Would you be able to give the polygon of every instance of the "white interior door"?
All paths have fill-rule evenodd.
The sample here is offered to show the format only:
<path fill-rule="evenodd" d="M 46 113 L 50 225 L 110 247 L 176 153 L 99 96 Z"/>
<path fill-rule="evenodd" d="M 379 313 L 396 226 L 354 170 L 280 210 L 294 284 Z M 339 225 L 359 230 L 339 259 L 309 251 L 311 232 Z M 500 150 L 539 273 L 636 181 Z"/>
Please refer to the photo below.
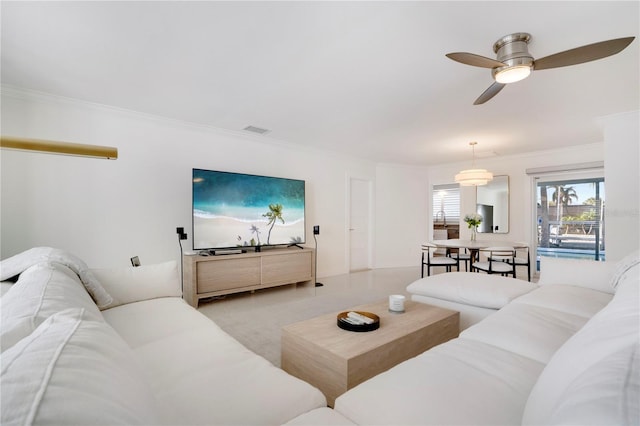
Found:
<path fill-rule="evenodd" d="M 370 269 L 371 247 L 370 227 L 371 221 L 371 181 L 364 179 L 350 178 L 349 223 L 350 263 L 350 271 L 354 271 Z"/>

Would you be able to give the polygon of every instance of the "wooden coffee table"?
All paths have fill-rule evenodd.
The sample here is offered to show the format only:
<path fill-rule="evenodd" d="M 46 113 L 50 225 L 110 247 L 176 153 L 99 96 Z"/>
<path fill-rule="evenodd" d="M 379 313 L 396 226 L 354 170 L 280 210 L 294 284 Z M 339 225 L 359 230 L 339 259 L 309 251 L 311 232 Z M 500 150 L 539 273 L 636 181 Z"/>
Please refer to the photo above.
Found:
<path fill-rule="evenodd" d="M 372 312 L 380 317 L 380 327 L 376 330 L 368 332 L 351 332 L 339 328 L 336 323 L 336 317 L 339 311 L 283 327 L 281 345 L 281 366 L 283 370 L 319 388 L 327 398 L 328 405 L 332 407 L 336 398 L 347 390 L 384 371 L 435 346 L 458 336 L 459 332 L 459 313 L 454 311 L 411 301 L 405 301 L 405 313 L 392 313 L 388 311 L 388 300 L 355 307 L 349 310 Z"/>

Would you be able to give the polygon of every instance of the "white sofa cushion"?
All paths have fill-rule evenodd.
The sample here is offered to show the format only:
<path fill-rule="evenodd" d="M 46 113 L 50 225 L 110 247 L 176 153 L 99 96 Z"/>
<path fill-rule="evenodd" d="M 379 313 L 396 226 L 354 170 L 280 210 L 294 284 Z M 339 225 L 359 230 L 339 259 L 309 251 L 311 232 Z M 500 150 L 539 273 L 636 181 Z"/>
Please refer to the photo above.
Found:
<path fill-rule="evenodd" d="M 452 272 L 444 274 L 439 274 L 417 280 L 407 286 L 407 291 L 412 294 L 431 297 L 468 305 L 492 309 L 499 309 L 506 305 L 514 299 L 537 288 L 537 285 L 526 281 L 500 276 L 467 272 Z"/>
<path fill-rule="evenodd" d="M 557 258 L 542 256 L 540 259 L 540 278 L 538 282 L 539 285 L 574 285 L 612 294 L 616 291 L 611 282 L 611 278 L 617 265 L 615 262 L 601 262 L 592 260 Z"/>
<path fill-rule="evenodd" d="M 169 424 L 275 425 L 283 423 L 303 413 L 326 405 L 326 398 L 318 389 L 288 374 L 246 348 L 209 319 L 191 307 L 181 298 L 160 298 L 122 305 L 102 312 L 104 318 L 117 331 L 133 350 L 161 407 L 161 416 Z"/>
<path fill-rule="evenodd" d="M 2 298 L 0 338 L 0 345 L 3 351 L 11 347 L 20 340 L 33 332 L 47 318 L 57 312 L 70 308 L 85 308 L 85 318 L 97 321 L 103 321 L 102 315 L 74 272 L 65 266 L 57 263 L 41 263 L 30 267 L 20 275 L 18 280 Z"/>
<path fill-rule="evenodd" d="M 479 323 L 462 332 L 461 337 L 489 344 L 500 348 L 535 360 L 541 363 L 546 364 L 557 349 L 581 327 L 587 320 L 583 317 L 535 306 L 523 305 L 514 306 L 508 305 L 497 313 L 488 317 Z"/>
<path fill-rule="evenodd" d="M 163 263 L 133 267 L 105 269 L 91 269 L 91 271 L 101 283 L 105 289 L 112 297 L 113 301 L 100 309 L 106 309 L 129 303 L 161 297 L 181 297 L 182 293 L 176 260 Z"/>
<path fill-rule="evenodd" d="M 44 322 L 30 335 L 0 355 L 2 388 L 1 411 L 1 421 L 2 425 L 45 424 L 67 425 L 120 424 L 158 424 L 157 407 L 149 388 L 140 375 L 140 368 L 135 362 L 130 350 L 113 329 L 103 322 L 83 320 L 83 309 L 77 308 L 63 311 L 53 315 Z"/>
<path fill-rule="evenodd" d="M 544 365 L 535 361 L 484 343 L 458 338 L 437 346 L 382 373 L 357 386 L 338 397 L 335 402 L 335 410 L 355 423 L 362 425 L 384 424 L 389 425 L 511 425 L 519 424 L 527 397 Z"/>
<path fill-rule="evenodd" d="M 613 296 L 612 294 L 586 288 L 569 285 L 553 285 L 549 286 L 542 286 L 535 291 L 522 296 L 513 301 L 514 304 L 525 304 L 547 308 L 583 317 L 589 319 L 608 304 L 611 300 Z"/>
<path fill-rule="evenodd" d="M 68 267 L 76 273 L 95 302 L 100 307 L 106 306 L 112 302 L 111 297 L 104 289 L 100 283 L 89 270 L 84 261 L 71 253 L 64 250 L 48 247 L 36 247 L 15 255 L 0 262 L 0 282 L 18 275 L 33 265 L 44 262 L 53 262 L 60 263 Z"/>
<path fill-rule="evenodd" d="M 594 317 L 562 347 L 558 350 L 542 373 L 529 397 L 523 418 L 523 423 L 529 425 L 552 424 L 612 424 L 625 425 L 640 424 L 640 385 L 639 381 L 640 365 L 640 317 L 639 313 L 640 293 L 639 265 L 627 272 L 635 278 L 621 282 L 612 301 Z"/>

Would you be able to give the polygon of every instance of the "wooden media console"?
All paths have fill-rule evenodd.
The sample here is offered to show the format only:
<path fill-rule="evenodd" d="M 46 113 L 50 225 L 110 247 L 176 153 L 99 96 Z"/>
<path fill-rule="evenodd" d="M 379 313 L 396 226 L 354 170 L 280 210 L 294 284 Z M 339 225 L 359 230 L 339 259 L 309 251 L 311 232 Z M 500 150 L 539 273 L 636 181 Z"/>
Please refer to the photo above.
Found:
<path fill-rule="evenodd" d="M 197 308 L 200 299 L 216 296 L 304 282 L 311 282 L 314 278 L 313 249 L 292 247 L 284 249 L 269 249 L 259 252 L 213 256 L 191 255 L 183 255 L 183 298 L 192 306 Z"/>

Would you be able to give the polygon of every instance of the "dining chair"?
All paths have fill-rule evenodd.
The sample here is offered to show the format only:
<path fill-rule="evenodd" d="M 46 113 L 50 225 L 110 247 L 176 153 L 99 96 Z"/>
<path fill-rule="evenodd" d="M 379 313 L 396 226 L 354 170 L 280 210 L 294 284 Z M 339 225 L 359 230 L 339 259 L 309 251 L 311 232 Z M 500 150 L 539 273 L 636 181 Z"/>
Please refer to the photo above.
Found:
<path fill-rule="evenodd" d="M 513 263 L 517 266 L 527 266 L 527 271 L 528 281 L 531 282 L 531 264 L 529 247 L 524 244 L 520 246 L 515 247 L 515 256 L 513 259 Z M 511 258 L 508 256 L 494 256 L 495 260 L 500 260 L 508 263 L 511 262 Z"/>
<path fill-rule="evenodd" d="M 489 248 L 479 249 L 478 260 L 472 263 L 471 270 L 476 272 L 480 270 L 490 274 L 499 274 L 503 276 L 512 275 L 516 279 L 515 254 L 515 249 L 512 247 L 487 247 Z M 484 256 L 487 260 L 481 260 Z"/>
<path fill-rule="evenodd" d="M 445 229 L 434 229 L 433 232 L 433 239 L 436 240 L 444 240 L 448 239 L 448 231 Z M 437 248 L 435 252 L 436 255 L 447 255 L 449 254 L 449 250 L 445 248 Z"/>
<path fill-rule="evenodd" d="M 460 262 L 464 262 L 465 270 L 465 272 L 468 271 L 468 265 L 471 260 L 471 255 L 466 248 L 459 248 L 457 253 L 451 253 L 450 255 L 451 257 L 456 259 Z M 464 253 L 460 251 L 464 250 Z"/>
<path fill-rule="evenodd" d="M 459 261 L 456 259 L 445 255 L 443 256 L 437 256 L 435 255 L 438 248 L 435 244 L 429 243 L 423 243 L 422 248 L 421 277 L 424 278 L 424 268 L 427 267 L 427 275 L 430 276 L 431 268 L 436 267 L 445 267 L 447 272 L 451 272 L 452 266 L 456 266 L 457 270 L 459 270 Z"/>

